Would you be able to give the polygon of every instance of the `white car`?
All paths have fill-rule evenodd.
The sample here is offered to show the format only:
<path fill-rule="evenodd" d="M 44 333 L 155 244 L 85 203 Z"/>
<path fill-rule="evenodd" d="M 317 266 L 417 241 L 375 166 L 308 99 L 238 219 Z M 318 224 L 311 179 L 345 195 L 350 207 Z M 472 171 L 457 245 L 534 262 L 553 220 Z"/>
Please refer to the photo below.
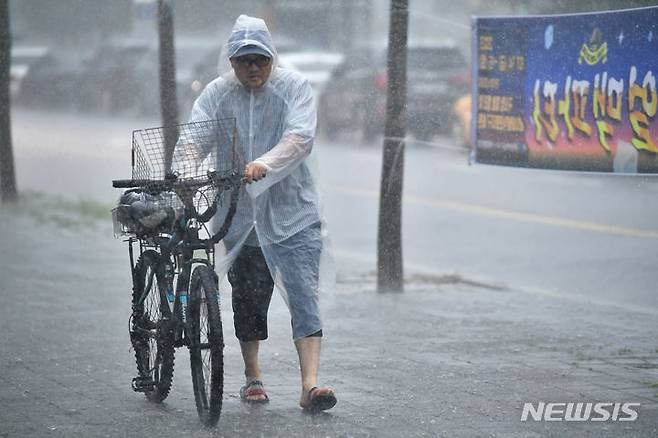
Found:
<path fill-rule="evenodd" d="M 281 66 L 285 65 L 293 67 L 304 75 L 309 81 L 317 97 L 321 95 L 325 85 L 329 78 L 334 67 L 342 62 L 343 58 L 342 54 L 333 52 L 315 51 L 300 51 L 298 52 L 289 52 L 279 53 L 279 61 Z"/>

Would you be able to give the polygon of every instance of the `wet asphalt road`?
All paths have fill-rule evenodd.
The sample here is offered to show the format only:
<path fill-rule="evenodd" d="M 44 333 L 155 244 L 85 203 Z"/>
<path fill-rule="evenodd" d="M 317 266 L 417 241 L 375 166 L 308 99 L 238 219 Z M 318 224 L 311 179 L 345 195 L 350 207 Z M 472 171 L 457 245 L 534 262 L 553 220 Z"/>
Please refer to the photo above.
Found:
<path fill-rule="evenodd" d="M 480 165 L 468 167 L 465 154 L 449 140 L 437 138 L 436 142 L 446 147 L 421 147 L 410 143 L 406 151 L 403 217 L 404 260 L 408 273 L 455 274 L 487 283 L 569 297 L 582 301 L 609 303 L 631 309 L 646 308 L 658 309 L 658 271 L 655 267 L 656 246 L 658 242 L 658 177 L 609 175 L 529 170 Z M 124 116 L 112 118 L 101 116 L 19 110 L 14 113 L 14 137 L 18 182 L 21 189 L 91 198 L 108 203 L 114 202 L 118 195 L 110 186 L 110 179 L 130 177 L 130 136 L 132 130 L 158 125 L 158 121 Z M 329 220 L 341 272 L 357 268 L 373 271 L 375 264 L 381 143 L 363 146 L 354 138 L 345 137 L 333 144 L 321 138 L 316 142 L 320 175 L 325 195 L 325 213 Z"/>
<path fill-rule="evenodd" d="M 275 294 L 269 320 L 271 337 L 260 349 L 264 378 L 272 402 L 256 409 L 240 404 L 237 394 L 242 381 L 240 352 L 231 325 L 232 317 L 227 289 L 222 293 L 224 330 L 226 336 L 224 409 L 217 428 L 201 428 L 196 415 L 186 349 L 177 349 L 173 391 L 162 405 L 153 404 L 129 388 L 136 369 L 127 330 L 130 307 L 130 284 L 125 246 L 112 238 L 108 222 L 63 214 L 36 218 L 29 207 L 18 211 L 0 210 L 0 234 L 4 236 L 0 260 L 0 413 L 0 437 L 245 437 L 540 437 L 649 437 L 658 434 L 658 330 L 655 313 L 626 311 L 618 307 L 584 303 L 525 291 L 495 290 L 428 276 L 409 279 L 406 294 L 376 295 L 372 275 L 343 272 L 333 307 L 325 309 L 325 336 L 321 380 L 336 387 L 340 403 L 330 412 L 312 417 L 298 409 L 298 362 L 290 338 L 289 318 L 281 298 Z M 523 402 L 601 401 L 642 403 L 637 422 L 572 423 L 519 421 Z"/>

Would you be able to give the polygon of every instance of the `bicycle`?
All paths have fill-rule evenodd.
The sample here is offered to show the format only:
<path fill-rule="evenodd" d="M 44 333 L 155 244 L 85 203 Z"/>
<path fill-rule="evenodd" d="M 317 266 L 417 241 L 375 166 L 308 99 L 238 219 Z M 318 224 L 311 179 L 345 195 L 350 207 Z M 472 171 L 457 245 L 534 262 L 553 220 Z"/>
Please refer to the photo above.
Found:
<path fill-rule="evenodd" d="M 133 146 L 132 150 L 133 178 L 129 180 L 113 180 L 114 188 L 127 188 L 113 214 L 117 234 L 127 236 L 133 284 L 132 313 L 129 319 L 129 332 L 139 374 L 132 381 L 133 390 L 144 393 L 150 401 L 161 402 L 168 396 L 172 383 L 176 348 L 186 346 L 189 350 L 193 387 L 198 414 L 203 425 L 215 426 L 221 414 L 223 391 L 223 336 L 215 261 L 214 247 L 227 233 L 236 210 L 240 187 L 243 183 L 234 141 L 234 122 L 224 120 L 199 122 L 171 127 L 155 128 L 133 132 Z M 183 147 L 168 160 L 166 151 L 168 140 L 179 147 L 182 141 L 197 146 L 192 155 Z M 222 151 L 227 148 L 232 159 L 223 170 L 210 169 L 209 163 L 218 161 Z M 199 163 L 198 150 L 200 144 L 207 147 L 210 142 L 216 142 L 211 153 Z M 204 224 L 217 215 L 222 226 L 213 235 Z M 134 247 L 139 244 L 139 259 L 134 260 Z M 171 167 L 183 168 L 183 173 L 171 173 Z"/>

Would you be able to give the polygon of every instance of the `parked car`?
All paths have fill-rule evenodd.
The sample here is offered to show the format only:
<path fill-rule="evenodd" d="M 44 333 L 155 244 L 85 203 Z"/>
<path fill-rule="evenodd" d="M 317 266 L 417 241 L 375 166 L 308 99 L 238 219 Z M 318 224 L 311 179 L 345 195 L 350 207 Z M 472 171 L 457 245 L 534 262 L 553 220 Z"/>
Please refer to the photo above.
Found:
<path fill-rule="evenodd" d="M 134 39 L 119 39 L 102 44 L 95 48 L 90 56 L 85 59 L 79 77 L 79 86 L 81 91 L 78 97 L 78 106 L 84 110 L 92 109 L 110 112 L 135 111 L 144 114 L 154 115 L 160 113 L 159 65 L 159 48 L 156 42 Z M 219 42 L 203 39 L 178 39 L 175 46 L 177 94 L 181 121 L 189 115 L 192 104 L 205 85 L 218 76 L 218 62 L 221 46 Z"/>
<path fill-rule="evenodd" d="M 45 54 L 37 59 L 29 68 L 22 81 L 17 97 L 17 102 L 25 105 L 45 107 L 75 107 L 82 91 L 79 80 L 79 76 L 84 60 L 88 53 L 79 48 L 51 47 Z"/>
<path fill-rule="evenodd" d="M 386 108 L 386 94 L 388 82 L 386 67 L 386 47 L 361 46 L 345 54 L 344 61 L 334 69 L 321 98 L 319 107 L 320 127 L 328 136 L 333 137 L 342 131 L 361 131 L 364 140 L 371 141 L 383 132 Z M 407 56 L 407 103 L 408 131 L 420 140 L 428 141 L 436 134 L 450 134 L 456 121 L 453 109 L 455 101 L 468 91 L 470 79 L 468 64 L 456 45 L 448 42 L 409 45 Z"/>
<path fill-rule="evenodd" d="M 19 94 L 24 80 L 32 66 L 37 63 L 48 53 L 48 48 L 44 46 L 12 46 L 11 52 L 10 75 L 10 96 L 15 99 Z"/>
<path fill-rule="evenodd" d="M 334 68 L 343 61 L 343 55 L 335 52 L 317 51 L 297 51 L 293 52 L 283 52 L 279 54 L 279 65 L 283 66 L 288 65 L 293 67 L 305 76 L 310 83 L 317 97 L 321 96 L 325 85 L 329 79 Z"/>
<path fill-rule="evenodd" d="M 181 120 L 185 120 L 188 116 L 194 102 L 205 86 L 219 75 L 219 61 L 221 46 L 219 42 L 208 40 L 183 40 L 177 41 L 175 49 L 176 59 L 176 73 L 177 95 L 179 110 Z M 159 113 L 160 109 L 159 72 L 159 59 L 158 48 L 154 47 L 138 65 L 137 72 L 141 80 L 144 91 L 140 97 L 139 108 L 142 113 L 149 114 Z"/>
<path fill-rule="evenodd" d="M 154 47 L 153 43 L 144 40 L 122 39 L 104 43 L 94 49 L 91 55 L 84 60 L 82 70 L 79 74 L 79 82 L 81 91 L 78 100 L 78 107 L 83 110 L 94 109 L 99 109 L 106 112 L 119 112 L 137 107 L 144 92 L 144 82 L 140 75 L 138 67 L 141 61 Z"/>

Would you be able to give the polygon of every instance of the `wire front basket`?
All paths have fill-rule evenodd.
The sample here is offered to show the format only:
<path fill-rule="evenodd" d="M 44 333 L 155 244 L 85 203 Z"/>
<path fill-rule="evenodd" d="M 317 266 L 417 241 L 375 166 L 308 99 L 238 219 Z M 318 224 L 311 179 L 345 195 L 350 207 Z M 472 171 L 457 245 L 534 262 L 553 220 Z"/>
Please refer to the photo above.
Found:
<path fill-rule="evenodd" d="M 132 179 L 163 180 L 168 173 L 176 173 L 179 178 L 192 179 L 207 176 L 208 170 L 214 170 L 220 173 L 240 172 L 245 162 L 236 145 L 236 131 L 235 118 L 201 121 L 171 126 L 144 129 L 134 131 L 132 137 Z"/>

